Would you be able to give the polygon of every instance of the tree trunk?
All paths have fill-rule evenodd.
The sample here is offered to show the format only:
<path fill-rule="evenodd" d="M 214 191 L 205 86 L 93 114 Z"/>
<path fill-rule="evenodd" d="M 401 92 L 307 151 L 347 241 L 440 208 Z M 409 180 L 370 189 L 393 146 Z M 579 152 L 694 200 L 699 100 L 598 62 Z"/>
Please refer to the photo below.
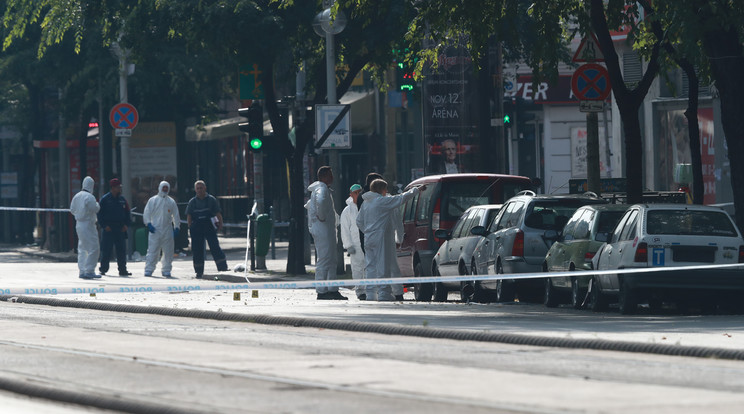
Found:
<path fill-rule="evenodd" d="M 600 45 L 609 74 L 615 100 L 619 110 L 625 137 L 626 155 L 626 171 L 627 183 L 626 188 L 627 202 L 631 204 L 641 202 L 643 193 L 643 167 L 642 156 L 643 152 L 642 137 L 639 116 L 638 112 L 649 89 L 659 70 L 658 60 L 661 40 L 657 38 L 652 50 L 647 67 L 640 82 L 633 90 L 628 90 L 624 82 L 618 56 L 613 43 L 606 20 L 603 0 L 590 0 L 590 13 L 591 23 Z M 659 21 L 651 21 L 655 29 L 659 29 Z"/>
<path fill-rule="evenodd" d="M 688 105 L 684 114 L 688 122 L 689 145 L 690 149 L 693 178 L 692 189 L 693 203 L 702 205 L 704 200 L 704 187 L 702 167 L 702 161 L 700 139 L 700 133 L 698 117 L 698 78 L 693 65 L 685 58 L 675 59 L 679 66 L 683 69 L 687 76 L 689 85 L 688 96 Z"/>
<path fill-rule="evenodd" d="M 617 102 L 622 122 L 623 130 L 625 137 L 625 145 L 626 153 L 625 157 L 626 177 L 626 192 L 628 205 L 642 202 L 643 188 L 643 147 L 640 122 L 638 113 L 639 109 L 639 105 L 629 102 L 621 102 L 618 98 Z"/>
<path fill-rule="evenodd" d="M 736 221 L 740 228 L 744 221 L 744 164 L 740 158 L 744 152 L 744 96 L 744 58 L 742 46 L 737 33 L 732 30 L 718 30 L 705 33 L 703 40 L 703 45 L 709 60 L 716 88 L 719 92 L 721 103 L 721 118 L 726 141 L 728 146 L 728 154 L 731 170 L 731 175 Z"/>
<path fill-rule="evenodd" d="M 305 190 L 303 180 L 303 165 L 304 151 L 305 145 L 301 149 L 295 149 L 293 156 L 288 159 L 290 175 L 290 208 L 289 239 L 288 258 L 286 268 L 286 273 L 294 275 L 304 275 L 306 272 L 304 261 L 304 248 L 305 222 L 306 212 L 304 206 L 304 196 Z M 302 128 L 297 128 L 298 133 L 297 142 L 307 142 L 303 139 L 300 139 L 299 135 Z"/>

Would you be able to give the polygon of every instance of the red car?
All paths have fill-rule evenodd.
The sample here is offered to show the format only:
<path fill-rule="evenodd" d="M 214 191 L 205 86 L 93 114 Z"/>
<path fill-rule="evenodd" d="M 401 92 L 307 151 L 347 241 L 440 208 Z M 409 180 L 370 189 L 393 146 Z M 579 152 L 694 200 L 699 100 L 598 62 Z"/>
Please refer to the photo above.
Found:
<path fill-rule="evenodd" d="M 434 256 L 444 240 L 435 237 L 434 232 L 439 229 L 449 230 L 468 208 L 475 205 L 492 204 L 500 204 L 525 189 L 531 189 L 534 185 L 531 179 L 521 176 L 490 174 L 451 174 L 426 176 L 409 183 L 405 190 L 418 185 L 426 185 L 426 189 L 401 207 L 405 231 L 403 241 L 398 249 L 398 263 L 403 277 L 431 276 L 431 264 Z M 430 301 L 434 292 L 435 284 L 420 284 L 414 286 L 415 297 L 417 301 Z"/>

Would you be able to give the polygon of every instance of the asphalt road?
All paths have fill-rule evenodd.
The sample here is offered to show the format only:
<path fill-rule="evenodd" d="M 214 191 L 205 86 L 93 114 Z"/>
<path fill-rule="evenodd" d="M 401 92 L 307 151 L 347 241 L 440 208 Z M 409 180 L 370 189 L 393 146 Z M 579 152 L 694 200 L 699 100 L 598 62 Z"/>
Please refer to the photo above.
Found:
<path fill-rule="evenodd" d="M 616 413 L 637 412 L 676 413 L 711 412 L 738 412 L 744 403 L 744 362 L 460 341 L 242 323 L 50 307 L 6 302 L 0 304 L 4 334 L 0 342 L 0 379 L 10 378 L 35 385 L 82 395 L 105 406 L 113 401 L 131 406 L 166 407 L 177 412 L 283 412 L 364 413 L 394 412 L 449 413 L 453 412 Z"/>
<path fill-rule="evenodd" d="M 158 292 L 57 295 L 26 295 L 33 298 L 53 298 L 65 306 L 45 306 L 9 301 L 0 303 L 4 335 L 0 340 L 0 382 L 33 386 L 43 397 L 51 390 L 83 398 L 84 404 L 106 409 L 117 403 L 139 408 L 133 412 L 195 411 L 200 412 L 463 412 L 622 412 L 632 411 L 673 412 L 738 412 L 744 401 L 744 362 L 739 361 L 471 341 L 427 338 L 332 329 L 226 321 L 69 308 L 82 304 L 127 306 L 136 312 L 167 309 L 206 311 L 232 315 L 290 317 L 298 321 L 354 322 L 371 328 L 384 326 L 544 338 L 600 340 L 604 343 L 628 343 L 662 345 L 664 349 L 695 347 L 744 350 L 744 316 L 659 314 L 619 315 L 616 310 L 599 314 L 562 307 L 555 309 L 519 303 L 503 304 L 417 303 L 410 292 L 403 303 L 360 302 L 347 290 L 350 301 L 317 301 L 313 290 L 260 290 L 255 298 L 249 293 L 223 290 L 170 293 Z M 121 286 L 220 283 L 192 279 L 190 257 L 178 257 L 174 264 L 175 279 L 141 277 L 144 263 L 131 263 L 132 278 L 107 277 L 94 281 L 78 280 L 76 263 L 52 261 L 5 247 L 0 249 L 0 288 L 30 286 Z M 282 260 L 267 260 L 268 270 L 247 275 L 253 280 L 309 279 L 284 275 Z M 238 247 L 227 255 L 231 266 L 245 257 Z M 217 273 L 207 264 L 208 275 L 239 278 L 242 272 Z M 43 401 L 23 401 L 49 408 Z M 51 405 L 52 409 L 65 409 L 65 405 Z"/>

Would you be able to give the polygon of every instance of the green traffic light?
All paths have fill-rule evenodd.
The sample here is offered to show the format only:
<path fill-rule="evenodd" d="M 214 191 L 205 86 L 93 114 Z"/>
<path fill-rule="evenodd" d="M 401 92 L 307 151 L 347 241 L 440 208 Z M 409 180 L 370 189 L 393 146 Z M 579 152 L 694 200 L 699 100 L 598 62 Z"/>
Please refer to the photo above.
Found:
<path fill-rule="evenodd" d="M 261 149 L 262 145 L 263 147 L 263 143 L 262 139 L 258 138 L 252 138 L 249 144 L 252 149 L 257 150 Z"/>
<path fill-rule="evenodd" d="M 509 124 L 511 122 L 511 118 L 510 115 L 506 114 L 508 115 L 504 115 L 503 119 L 503 123 L 505 124 Z"/>

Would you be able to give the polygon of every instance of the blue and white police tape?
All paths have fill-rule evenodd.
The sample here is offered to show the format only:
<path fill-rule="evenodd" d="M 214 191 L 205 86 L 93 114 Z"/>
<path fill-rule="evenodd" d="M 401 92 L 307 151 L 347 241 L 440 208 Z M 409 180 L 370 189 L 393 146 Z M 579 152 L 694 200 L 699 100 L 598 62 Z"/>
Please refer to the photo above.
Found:
<path fill-rule="evenodd" d="M 53 212 L 70 212 L 70 209 L 58 208 L 40 208 L 18 207 L 8 207 L 0 206 L 0 211 L 30 211 Z"/>
<path fill-rule="evenodd" d="M 223 227 L 228 228 L 247 228 L 249 224 L 245 223 L 239 223 L 235 224 L 231 223 L 223 223 Z M 131 212 L 132 215 L 139 216 L 144 216 L 142 215 L 144 214 L 140 213 Z M 187 224 L 187 221 L 182 219 L 180 222 L 182 224 Z"/>
<path fill-rule="evenodd" d="M 31 212 L 55 212 L 70 213 L 70 208 L 42 208 L 20 207 L 12 207 L 0 206 L 0 211 L 8 211 Z M 245 223 L 223 223 L 223 227 L 230 228 L 247 228 L 249 223 Z M 137 216 L 142 216 L 143 214 L 132 211 L 131 214 Z M 180 220 L 180 224 L 187 224 L 187 220 Z"/>
<path fill-rule="evenodd" d="M 399 284 L 410 285 L 429 283 L 509 280 L 557 277 L 571 277 L 597 275 L 635 274 L 699 270 L 726 269 L 744 268 L 744 264 L 736 263 L 721 265 L 705 265 L 670 267 L 656 267 L 591 271 L 542 272 L 532 273 L 484 275 L 440 276 L 352 280 L 348 279 L 327 281 L 281 281 L 259 282 L 233 283 L 200 281 L 196 283 L 155 284 L 147 285 L 111 285 L 101 284 L 101 280 L 79 281 L 85 285 L 67 286 L 0 287 L 0 295 L 39 294 L 74 294 L 107 293 L 164 292 L 244 290 L 301 289 L 309 289 L 321 287 L 341 287 L 352 288 L 356 286 L 385 285 Z M 741 276 L 744 285 L 744 271 Z"/>

